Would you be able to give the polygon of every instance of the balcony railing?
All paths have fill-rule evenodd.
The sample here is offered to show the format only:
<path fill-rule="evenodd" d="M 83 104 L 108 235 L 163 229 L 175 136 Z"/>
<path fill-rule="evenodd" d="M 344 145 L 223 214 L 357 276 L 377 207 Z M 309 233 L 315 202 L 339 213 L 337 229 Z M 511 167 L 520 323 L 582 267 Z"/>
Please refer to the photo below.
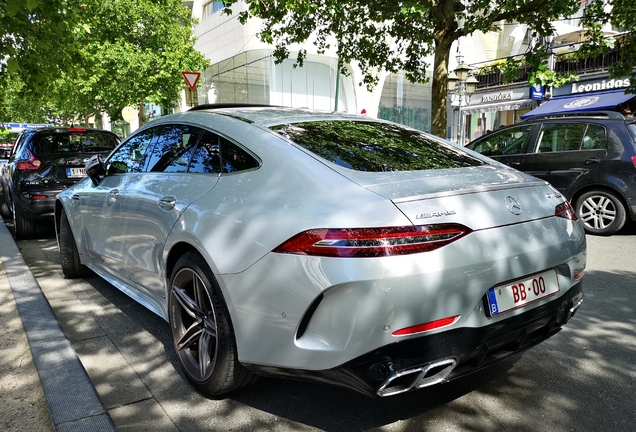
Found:
<path fill-rule="evenodd" d="M 577 59 L 569 58 L 556 59 L 554 70 L 558 73 L 573 73 L 580 76 L 601 71 L 607 71 L 619 58 L 619 49 L 614 49 L 606 54 L 602 54 L 592 58 Z M 499 71 L 495 71 L 484 73 L 479 73 L 479 67 L 475 67 L 475 76 L 478 80 L 477 89 L 503 85 L 503 73 Z M 520 68 L 518 76 L 511 81 L 506 84 L 527 82 L 530 70 L 530 66 L 524 66 Z"/>

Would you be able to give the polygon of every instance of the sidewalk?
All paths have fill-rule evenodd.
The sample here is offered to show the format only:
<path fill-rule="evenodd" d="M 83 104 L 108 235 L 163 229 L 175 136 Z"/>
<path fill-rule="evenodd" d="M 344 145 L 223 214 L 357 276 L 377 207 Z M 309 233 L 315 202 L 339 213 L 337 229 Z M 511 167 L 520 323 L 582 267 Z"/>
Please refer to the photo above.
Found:
<path fill-rule="evenodd" d="M 10 431 L 51 431 L 66 432 L 91 430 L 96 431 L 114 431 L 115 427 L 69 341 L 64 334 L 47 300 L 20 253 L 7 226 L 3 222 L 0 226 L 0 324 L 5 331 L 0 333 L 0 428 Z"/>

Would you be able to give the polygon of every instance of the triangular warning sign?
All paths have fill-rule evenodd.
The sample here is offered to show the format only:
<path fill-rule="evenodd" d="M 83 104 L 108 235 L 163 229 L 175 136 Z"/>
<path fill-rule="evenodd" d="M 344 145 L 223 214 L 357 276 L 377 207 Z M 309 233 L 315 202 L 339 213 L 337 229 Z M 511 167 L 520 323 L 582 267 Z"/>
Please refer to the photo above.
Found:
<path fill-rule="evenodd" d="M 198 81 L 200 77 L 200 72 L 182 72 L 182 74 L 187 84 L 191 90 L 194 90 Z"/>

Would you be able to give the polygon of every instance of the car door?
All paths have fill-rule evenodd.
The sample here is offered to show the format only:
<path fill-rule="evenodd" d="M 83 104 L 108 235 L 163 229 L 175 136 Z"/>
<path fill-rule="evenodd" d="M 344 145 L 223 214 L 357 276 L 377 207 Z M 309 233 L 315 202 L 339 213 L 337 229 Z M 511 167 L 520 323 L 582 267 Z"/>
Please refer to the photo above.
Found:
<path fill-rule="evenodd" d="M 132 136 L 110 155 L 107 161 L 107 173 L 97 186 L 90 185 L 81 190 L 77 194 L 80 201 L 80 209 L 84 230 L 84 234 L 89 254 L 92 258 L 109 269 L 120 274 L 125 274 L 125 243 L 122 230 L 121 209 L 121 203 L 122 191 L 128 189 L 136 174 L 142 171 L 145 161 L 145 155 L 148 148 L 161 131 L 161 127 L 146 130 Z"/>
<path fill-rule="evenodd" d="M 589 175 L 592 170 L 599 169 L 604 162 L 606 155 L 607 132 L 603 126 L 584 122 L 568 123 L 546 123 L 541 126 L 536 143 L 533 148 L 529 149 L 520 168 L 523 171 L 547 181 L 568 198 L 572 198 L 573 187 Z"/>
<path fill-rule="evenodd" d="M 492 132 L 471 144 L 469 147 L 475 151 L 514 168 L 519 168 L 522 163 L 526 149 L 532 136 L 533 129 L 532 125 L 519 125 Z"/>
<path fill-rule="evenodd" d="M 161 263 L 164 246 L 168 235 L 184 210 L 190 203 L 213 188 L 216 184 L 221 171 L 218 148 L 219 136 L 209 131 L 187 125 L 167 125 L 149 152 L 144 172 L 136 174 L 120 197 L 121 205 L 121 225 L 126 245 L 126 256 L 125 261 L 129 277 L 155 294 L 163 297 L 165 287 L 163 269 Z M 214 148 L 218 150 L 207 153 L 204 158 L 200 149 Z"/>

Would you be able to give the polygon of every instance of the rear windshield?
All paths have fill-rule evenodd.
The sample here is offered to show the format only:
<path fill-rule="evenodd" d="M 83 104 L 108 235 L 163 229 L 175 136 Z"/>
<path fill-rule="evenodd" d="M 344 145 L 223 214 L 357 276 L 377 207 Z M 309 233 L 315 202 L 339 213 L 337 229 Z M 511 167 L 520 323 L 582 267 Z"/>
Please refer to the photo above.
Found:
<path fill-rule="evenodd" d="M 327 120 L 280 125 L 270 128 L 310 151 L 336 164 L 353 170 L 373 172 L 392 171 L 405 171 L 468 167 L 484 165 L 482 161 L 449 144 L 437 140 L 421 132 L 403 128 L 398 125 L 382 123 L 342 120 Z"/>
<path fill-rule="evenodd" d="M 96 132 L 85 131 L 87 132 L 63 132 L 39 133 L 34 137 L 33 150 L 36 155 L 71 152 L 100 152 L 109 151 L 115 148 L 118 143 L 118 139 L 114 135 Z"/>

